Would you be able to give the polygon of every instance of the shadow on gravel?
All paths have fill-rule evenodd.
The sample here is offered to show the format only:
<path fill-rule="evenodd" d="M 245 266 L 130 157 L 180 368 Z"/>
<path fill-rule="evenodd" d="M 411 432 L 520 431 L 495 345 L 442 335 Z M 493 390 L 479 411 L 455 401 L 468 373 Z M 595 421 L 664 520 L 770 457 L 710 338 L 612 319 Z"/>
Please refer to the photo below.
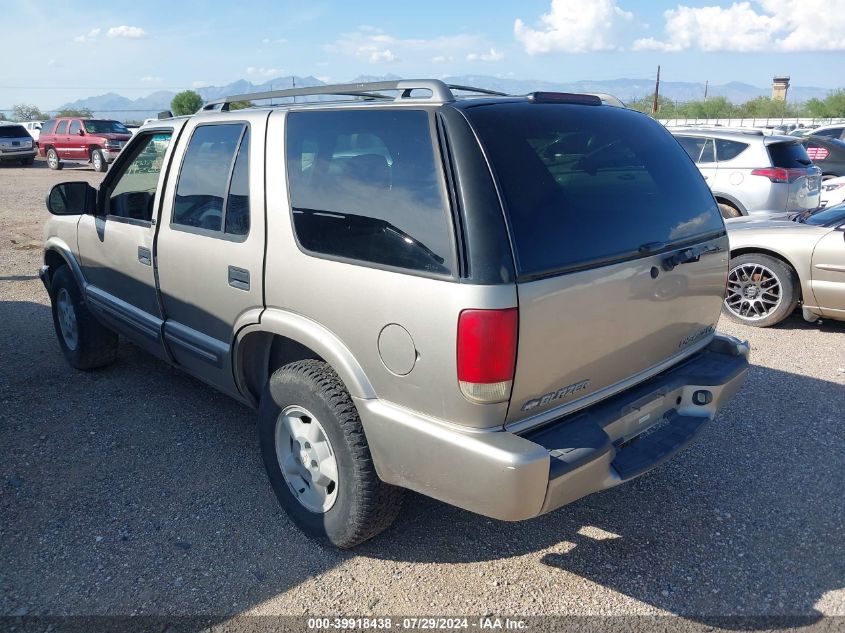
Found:
<path fill-rule="evenodd" d="M 266 481 L 257 448 L 252 411 L 125 343 L 114 366 L 97 372 L 77 372 L 67 367 L 55 341 L 48 306 L 27 302 L 0 302 L 0 456 L 0 615 L 218 614 L 221 621 L 283 594 L 289 589 L 354 557 L 418 563 L 466 563 L 528 557 L 528 565 L 540 565 L 549 583 L 540 588 L 508 575 L 509 565 L 491 565 L 484 580 L 517 585 L 526 598 L 568 590 L 574 575 L 697 622 L 730 628 L 733 621 L 718 616 L 814 616 L 825 593 L 845 587 L 845 516 L 841 496 L 845 460 L 842 418 L 845 396 L 842 385 L 754 366 L 744 389 L 693 446 L 666 465 L 622 487 L 594 495 L 544 517 L 521 523 L 497 522 L 412 494 L 394 527 L 350 553 L 326 548 L 305 539 L 282 514 Z M 742 628 L 772 628 L 772 620 L 742 620 Z M 479 582 L 475 570 L 466 572 L 468 583 Z M 349 611 L 367 613 L 365 605 L 355 605 Z"/>

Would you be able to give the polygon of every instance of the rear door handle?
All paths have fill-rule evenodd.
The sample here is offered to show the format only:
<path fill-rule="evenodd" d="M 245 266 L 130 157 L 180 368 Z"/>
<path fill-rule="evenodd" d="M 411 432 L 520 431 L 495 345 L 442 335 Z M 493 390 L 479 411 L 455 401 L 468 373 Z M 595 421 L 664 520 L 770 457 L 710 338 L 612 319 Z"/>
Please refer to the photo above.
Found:
<path fill-rule="evenodd" d="M 230 265 L 228 268 L 228 284 L 232 287 L 245 291 L 250 289 L 250 274 L 248 270 Z"/>
<path fill-rule="evenodd" d="M 151 266 L 152 264 L 151 250 L 145 247 L 139 246 L 138 249 L 138 261 L 144 265 Z"/>

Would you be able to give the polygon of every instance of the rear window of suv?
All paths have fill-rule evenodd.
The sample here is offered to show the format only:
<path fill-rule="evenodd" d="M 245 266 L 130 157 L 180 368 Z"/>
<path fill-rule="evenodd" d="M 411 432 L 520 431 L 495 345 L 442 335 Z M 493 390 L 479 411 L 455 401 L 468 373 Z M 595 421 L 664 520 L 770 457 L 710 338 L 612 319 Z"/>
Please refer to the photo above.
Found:
<path fill-rule="evenodd" d="M 809 167 L 812 163 L 807 153 L 805 147 L 798 141 L 793 142 L 782 142 L 769 145 L 767 148 L 774 167 L 785 168 L 804 168 Z"/>
<path fill-rule="evenodd" d="M 711 192 L 684 150 L 661 125 L 641 114 L 621 108 L 559 104 L 521 103 L 470 106 L 466 111 L 484 145 L 503 193 L 520 277 L 533 277 L 602 265 L 639 257 L 644 245 L 650 250 L 698 240 L 724 231 L 724 225 Z"/>
<path fill-rule="evenodd" d="M 0 125 L 0 138 L 28 138 L 29 134 L 23 126 L 17 125 Z"/>

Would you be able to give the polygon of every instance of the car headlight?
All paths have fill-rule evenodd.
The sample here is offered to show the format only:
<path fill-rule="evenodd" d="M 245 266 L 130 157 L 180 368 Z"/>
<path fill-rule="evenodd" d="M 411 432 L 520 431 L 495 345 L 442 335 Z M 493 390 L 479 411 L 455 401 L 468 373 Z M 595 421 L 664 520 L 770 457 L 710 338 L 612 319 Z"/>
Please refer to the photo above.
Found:
<path fill-rule="evenodd" d="M 822 185 L 822 190 L 827 191 L 834 191 L 839 189 L 843 187 L 845 187 L 845 183 L 840 183 L 836 184 L 830 184 Z"/>
<path fill-rule="evenodd" d="M 107 141 L 105 146 L 111 149 L 120 149 L 121 145 L 120 141 Z"/>

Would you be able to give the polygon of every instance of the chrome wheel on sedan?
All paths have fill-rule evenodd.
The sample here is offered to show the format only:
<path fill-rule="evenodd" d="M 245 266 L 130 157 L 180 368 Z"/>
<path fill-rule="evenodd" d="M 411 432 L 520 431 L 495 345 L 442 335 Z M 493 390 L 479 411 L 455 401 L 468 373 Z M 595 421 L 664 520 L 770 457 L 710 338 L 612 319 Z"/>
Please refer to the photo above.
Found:
<path fill-rule="evenodd" d="M 728 278 L 725 305 L 730 312 L 744 320 L 759 320 L 768 316 L 779 307 L 783 299 L 781 282 L 773 271 L 763 265 L 754 263 L 740 265 L 731 269 Z"/>
<path fill-rule="evenodd" d="M 740 255 L 731 259 L 723 307 L 723 314 L 737 322 L 757 327 L 768 327 L 781 321 L 791 314 L 796 307 L 800 298 L 800 283 L 794 270 L 787 262 L 764 253 L 751 252 Z"/>

